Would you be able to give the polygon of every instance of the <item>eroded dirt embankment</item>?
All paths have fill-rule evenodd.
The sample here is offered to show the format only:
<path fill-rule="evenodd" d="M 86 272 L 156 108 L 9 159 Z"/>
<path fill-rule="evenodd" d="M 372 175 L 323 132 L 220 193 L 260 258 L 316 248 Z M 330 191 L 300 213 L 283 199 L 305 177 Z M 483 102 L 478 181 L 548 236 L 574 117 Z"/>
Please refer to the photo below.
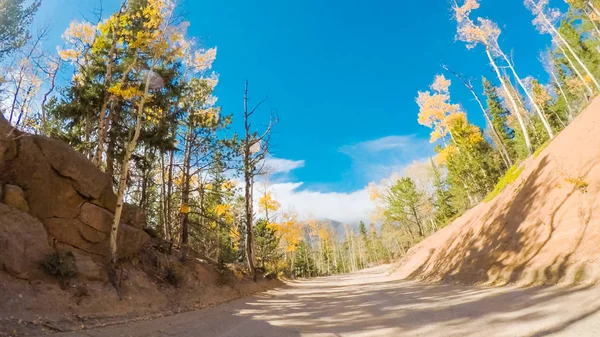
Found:
<path fill-rule="evenodd" d="M 471 209 L 451 224 L 412 248 L 396 267 L 396 276 L 435 282 L 502 284 L 508 283 L 531 284 L 545 284 L 595 282 L 600 279 L 600 99 L 596 98 L 584 112 L 579 116 L 544 149 L 536 158 L 531 158 L 522 164 L 525 168 L 519 178 L 489 203 L 482 203 Z"/>

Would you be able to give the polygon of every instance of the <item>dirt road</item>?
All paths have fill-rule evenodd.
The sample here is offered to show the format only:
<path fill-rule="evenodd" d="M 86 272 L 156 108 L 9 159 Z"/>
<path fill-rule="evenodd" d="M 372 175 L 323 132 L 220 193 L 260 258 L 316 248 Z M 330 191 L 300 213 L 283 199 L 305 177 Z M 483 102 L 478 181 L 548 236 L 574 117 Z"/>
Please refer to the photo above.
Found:
<path fill-rule="evenodd" d="M 502 288 L 488 288 L 450 285 L 434 285 L 396 279 L 387 275 L 387 267 L 383 266 L 353 274 L 293 282 L 288 287 L 274 290 L 252 297 L 241 299 L 214 308 L 120 326 L 89 330 L 54 336 L 132 337 L 161 336 L 190 337 L 204 336 L 217 337 L 260 337 L 311 336 L 319 337 L 332 336 L 448 336 L 465 337 L 526 336 L 530 337 L 553 336 L 600 336 L 600 286 L 565 288 L 554 287 L 521 289 L 512 287 Z"/>

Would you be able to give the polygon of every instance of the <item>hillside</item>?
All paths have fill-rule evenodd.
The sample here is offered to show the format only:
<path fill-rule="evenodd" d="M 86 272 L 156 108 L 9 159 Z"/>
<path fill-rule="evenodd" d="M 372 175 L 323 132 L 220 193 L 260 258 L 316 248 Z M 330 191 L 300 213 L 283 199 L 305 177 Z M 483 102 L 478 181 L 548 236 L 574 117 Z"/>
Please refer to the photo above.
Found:
<path fill-rule="evenodd" d="M 128 204 L 119 229 L 118 250 L 119 263 L 115 275 L 111 275 L 109 265 L 109 234 L 114 215 L 115 197 L 109 178 L 86 158 L 63 142 L 52 138 L 34 135 L 14 130 L 4 118 L 0 117 L 0 250 L 0 336 L 27 333 L 41 328 L 51 331 L 71 330 L 194 309 L 228 301 L 275 286 L 279 281 L 262 279 L 255 283 L 236 263 L 222 266 L 191 249 L 186 255 L 166 241 L 156 236 L 156 232 L 149 228 L 144 210 Z"/>
<path fill-rule="evenodd" d="M 522 163 L 523 170 L 520 176 L 489 203 L 482 202 L 449 225 L 412 248 L 396 267 L 395 274 L 401 277 L 437 282 L 500 284 L 510 283 L 529 284 L 544 284 L 594 282 L 600 279 L 600 226 L 599 201 L 600 185 L 600 98 L 596 98 L 586 109 L 539 154 Z"/>

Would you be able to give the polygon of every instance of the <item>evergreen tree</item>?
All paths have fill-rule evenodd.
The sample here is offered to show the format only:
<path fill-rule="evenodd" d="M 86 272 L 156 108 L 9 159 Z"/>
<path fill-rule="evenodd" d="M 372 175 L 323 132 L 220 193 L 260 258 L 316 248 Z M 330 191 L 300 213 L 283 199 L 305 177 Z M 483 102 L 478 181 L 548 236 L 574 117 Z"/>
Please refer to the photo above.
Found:
<path fill-rule="evenodd" d="M 593 39 L 584 37 L 585 32 L 581 32 L 576 28 L 577 22 L 581 20 L 581 16 L 576 15 L 571 9 L 568 13 L 566 18 L 560 22 L 559 32 L 579 57 L 581 60 L 594 76 L 598 77 L 600 74 L 600 53 L 598 53 L 596 48 L 600 45 L 600 41 Z M 580 67 L 579 71 L 583 71 Z"/>
<path fill-rule="evenodd" d="M 435 189 L 434 196 L 434 200 L 435 212 L 434 217 L 435 221 L 442 225 L 446 225 L 449 219 L 450 219 L 457 213 L 456 209 L 452 206 L 451 201 L 452 199 L 450 194 L 448 191 L 448 187 L 445 181 L 442 176 L 439 168 L 431 158 L 430 160 L 432 169 L 433 185 Z"/>
<path fill-rule="evenodd" d="M 361 237 L 366 238 L 367 236 L 367 232 L 366 227 L 363 221 L 360 221 L 359 226 L 359 232 L 361 236 Z"/>
<path fill-rule="evenodd" d="M 446 158 L 446 166 L 448 170 L 448 176 L 449 191 L 452 196 L 453 206 L 457 209 L 462 211 L 469 208 L 483 198 L 487 193 L 493 189 L 501 173 L 501 160 L 490 144 L 486 141 L 480 128 L 471 124 L 465 119 L 457 119 L 452 126 L 452 130 L 454 137 L 454 145 L 448 148 L 444 154 Z"/>
<path fill-rule="evenodd" d="M 487 99 L 486 101 L 488 109 L 492 119 L 492 123 L 497 131 L 509 154 L 512 159 L 516 159 L 516 155 L 514 145 L 515 131 L 508 125 L 508 121 L 507 119 L 511 112 L 504 108 L 498 95 L 495 87 L 484 77 L 483 79 L 484 93 Z"/>
<path fill-rule="evenodd" d="M 388 219 L 405 226 L 412 232 L 412 228 L 416 227 L 419 236 L 424 238 L 425 234 L 424 227 L 421 211 L 421 205 L 423 197 L 423 193 L 417 190 L 417 188 L 413 180 L 407 177 L 404 177 L 399 180 L 390 188 L 390 192 L 387 197 L 389 205 L 389 209 L 386 210 L 385 214 Z"/>
<path fill-rule="evenodd" d="M 280 256 L 278 249 L 280 241 L 276 234 L 276 231 L 273 226 L 270 226 L 266 219 L 262 218 L 256 222 L 254 227 L 255 249 L 255 255 L 258 267 L 266 271 L 268 266 L 273 271 L 276 263 Z"/>
<path fill-rule="evenodd" d="M 0 61 L 8 54 L 24 45 L 30 38 L 28 27 L 40 5 L 40 0 L 31 1 L 21 0 L 2 0 L 0 3 Z"/>
<path fill-rule="evenodd" d="M 316 272 L 315 261 L 314 261 L 310 246 L 304 241 L 301 241 L 296 252 L 295 261 L 294 267 L 292 271 L 292 275 L 296 277 L 311 277 L 316 276 Z"/>

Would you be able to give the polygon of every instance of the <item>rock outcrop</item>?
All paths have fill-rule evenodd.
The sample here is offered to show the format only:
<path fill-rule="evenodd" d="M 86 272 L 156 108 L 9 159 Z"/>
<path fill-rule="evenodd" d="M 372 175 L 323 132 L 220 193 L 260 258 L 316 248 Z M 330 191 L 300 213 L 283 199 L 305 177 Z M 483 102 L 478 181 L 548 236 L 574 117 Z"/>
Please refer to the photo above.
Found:
<path fill-rule="evenodd" d="M 16 277 L 22 279 L 30 279 L 37 276 L 41 273 L 40 264 L 52 251 L 48 243 L 47 234 L 42 224 L 36 219 L 31 216 L 5 204 L 0 203 L 0 270 L 3 270 Z"/>
<path fill-rule="evenodd" d="M 19 210 L 26 213 L 30 210 L 29 206 L 25 198 L 25 195 L 23 191 L 20 187 L 14 185 L 6 184 L 2 189 L 3 193 L 2 202 Z"/>
<path fill-rule="evenodd" d="M 110 229 L 112 224 L 117 197 L 113 191 L 111 179 L 94 165 L 84 156 L 60 140 L 12 131 L 5 119 L 0 119 L 0 180 L 3 186 L 3 201 L 12 206 L 35 217 L 43 224 L 52 243 L 56 247 L 71 250 L 78 250 L 100 257 L 108 257 L 110 253 L 109 246 Z M 118 234 L 119 256 L 126 257 L 136 253 L 148 241 L 149 237 L 142 229 L 145 219 L 142 212 L 128 206 Z"/>

